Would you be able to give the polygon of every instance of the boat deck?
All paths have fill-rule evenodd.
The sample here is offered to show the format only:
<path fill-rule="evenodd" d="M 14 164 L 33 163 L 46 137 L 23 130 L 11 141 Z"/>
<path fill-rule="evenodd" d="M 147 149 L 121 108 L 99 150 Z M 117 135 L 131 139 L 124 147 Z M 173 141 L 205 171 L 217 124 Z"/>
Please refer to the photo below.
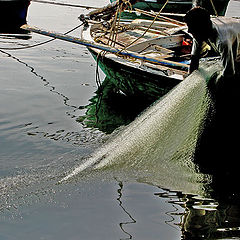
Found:
<path fill-rule="evenodd" d="M 184 24 L 173 19 L 171 23 L 169 19 L 162 21 L 155 21 L 152 25 L 152 21 L 148 20 L 137 19 L 129 23 L 127 22 L 122 22 L 117 27 L 117 31 L 115 30 L 104 28 L 101 23 L 92 25 L 90 33 L 92 39 L 96 42 L 112 46 L 121 50 L 125 50 L 141 54 L 142 56 L 159 60 L 174 61 L 180 65 L 185 64 L 186 70 L 188 67 L 187 63 L 191 49 L 191 45 L 183 45 L 187 34 L 180 32 L 186 28 Z M 128 58 L 128 60 L 141 66 L 145 65 L 151 69 L 160 70 L 164 71 L 169 76 L 173 76 L 179 79 L 184 79 L 184 77 L 187 73 L 187 71 L 180 68 L 172 68 L 141 60 L 141 59 Z M 177 57 L 177 61 L 173 60 Z M 174 35 L 171 33 L 177 33 Z"/>

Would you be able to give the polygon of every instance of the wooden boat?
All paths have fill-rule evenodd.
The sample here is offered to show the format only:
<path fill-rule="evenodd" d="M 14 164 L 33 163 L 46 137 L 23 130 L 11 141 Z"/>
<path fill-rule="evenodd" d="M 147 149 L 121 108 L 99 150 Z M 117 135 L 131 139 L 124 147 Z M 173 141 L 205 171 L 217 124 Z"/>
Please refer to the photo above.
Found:
<path fill-rule="evenodd" d="M 3 33 L 21 32 L 24 31 L 20 29 L 20 25 L 21 26 L 26 23 L 27 13 L 30 2 L 30 0 L 0 0 L 0 32 Z"/>
<path fill-rule="evenodd" d="M 179 83 L 184 80 L 188 73 L 192 39 L 187 30 L 185 23 L 179 21 L 165 16 L 159 15 L 155 16 L 154 21 L 145 19 L 125 20 L 116 21 L 118 17 L 107 21 L 100 18 L 96 22 L 96 12 L 94 12 L 94 20 L 81 16 L 83 23 L 81 38 L 78 38 L 39 29 L 33 27 L 25 26 L 24 29 L 45 35 L 71 42 L 84 45 L 88 48 L 100 67 L 112 82 L 116 91 L 130 97 L 144 99 L 150 103 L 163 96 Z M 204 65 L 207 82 L 220 68 L 214 66 L 214 71 L 207 71 L 209 67 L 218 62 L 217 58 L 213 52 L 209 51 L 202 64 Z M 106 13 L 109 15 L 109 8 Z"/>
<path fill-rule="evenodd" d="M 91 24 L 82 31 L 82 39 L 89 41 L 113 46 L 121 51 L 126 51 L 131 53 L 135 53 L 138 57 L 124 57 L 118 54 L 108 53 L 95 48 L 89 48 L 89 50 L 103 71 L 113 82 L 116 88 L 125 95 L 134 97 L 143 98 L 150 101 L 153 101 L 164 95 L 181 81 L 188 75 L 189 61 L 192 40 L 190 35 L 187 33 L 185 24 L 176 20 L 161 16 L 154 23 L 150 20 L 136 19 L 132 21 L 121 21 L 118 25 L 114 37 L 111 36 L 113 29 L 108 30 L 102 22 Z M 205 64 L 213 60 L 214 55 L 210 52 L 211 58 L 205 58 Z"/>

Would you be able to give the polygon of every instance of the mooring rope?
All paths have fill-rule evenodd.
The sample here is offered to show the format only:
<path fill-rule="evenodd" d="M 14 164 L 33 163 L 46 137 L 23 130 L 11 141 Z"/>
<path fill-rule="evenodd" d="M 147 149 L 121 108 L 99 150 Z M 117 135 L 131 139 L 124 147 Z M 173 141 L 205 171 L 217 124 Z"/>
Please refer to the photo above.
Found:
<path fill-rule="evenodd" d="M 114 47 L 116 41 L 118 30 L 120 23 L 121 14 L 123 10 L 123 5 L 125 4 L 129 6 L 130 8 L 132 7 L 130 2 L 128 1 L 130 0 L 124 0 L 123 3 L 122 3 L 118 5 L 116 13 L 115 13 L 112 25 L 110 31 L 107 45 L 112 46 Z M 101 57 L 105 57 L 103 56 L 108 52 L 104 51 L 100 51 L 97 56 L 96 67 L 96 74 L 95 72 L 96 78 L 96 82 L 98 90 L 98 97 L 96 105 L 96 110 L 95 115 L 96 119 L 96 123 L 98 123 L 99 120 L 98 115 L 100 109 L 103 96 L 104 87 L 101 82 L 99 71 L 99 62 Z"/>
<path fill-rule="evenodd" d="M 19 50 L 31 48 L 43 45 L 53 41 L 57 39 L 55 38 L 42 42 L 38 43 L 33 45 L 21 47 L 13 48 L 0 48 L 0 50 Z M 81 23 L 81 24 L 68 31 L 65 33 L 63 34 L 66 35 L 74 31 L 83 25 L 85 23 Z"/>
<path fill-rule="evenodd" d="M 100 57 L 102 57 L 102 52 L 101 52 L 97 54 L 96 62 L 97 64 L 96 65 L 95 78 L 98 90 L 97 99 L 95 110 L 96 124 L 100 121 L 99 120 L 98 114 L 100 109 L 103 96 L 103 92 L 104 88 L 101 82 L 99 70 L 99 65 Z"/>
<path fill-rule="evenodd" d="M 114 47 L 116 42 L 118 30 L 120 24 L 121 14 L 123 10 L 123 6 L 124 4 L 129 7 L 128 8 L 132 9 L 132 6 L 129 0 L 122 0 L 124 1 L 120 4 L 118 0 L 119 5 L 118 5 L 116 13 L 115 13 L 112 25 L 110 31 L 107 45 Z M 101 103 L 104 87 L 102 86 L 99 73 L 99 64 L 100 58 L 104 56 L 108 52 L 104 51 L 100 51 L 97 56 L 96 75 L 96 82 L 98 89 L 99 92 L 98 99 L 96 106 L 96 119 L 98 123 L 98 118 L 97 114 L 99 110 Z"/>

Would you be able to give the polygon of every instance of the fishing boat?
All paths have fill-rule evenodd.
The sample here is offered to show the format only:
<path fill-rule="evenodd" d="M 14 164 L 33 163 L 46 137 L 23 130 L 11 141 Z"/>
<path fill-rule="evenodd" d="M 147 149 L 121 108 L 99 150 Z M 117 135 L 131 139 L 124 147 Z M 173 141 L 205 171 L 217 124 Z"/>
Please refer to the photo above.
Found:
<path fill-rule="evenodd" d="M 84 24 L 80 38 L 70 36 L 25 25 L 23 27 L 24 29 L 55 38 L 86 46 L 96 60 L 97 64 L 112 82 L 116 92 L 120 93 L 132 98 L 144 99 L 150 103 L 163 96 L 188 76 L 192 38 L 187 32 L 185 23 L 159 15 L 156 21 L 140 19 L 136 19 L 132 21 L 124 20 L 117 23 L 115 29 L 105 21 L 95 21 L 82 19 Z M 213 50 L 209 50 L 207 55 L 203 58 L 200 64 L 204 70 L 205 77 L 207 82 L 221 70 L 221 64 L 219 64 L 219 58 Z"/>
<path fill-rule="evenodd" d="M 157 15 L 147 12 L 155 17 L 153 20 L 143 19 L 136 19 L 132 20 L 119 18 L 119 12 L 114 12 L 111 19 L 111 7 L 104 7 L 103 9 L 90 12 L 87 16 L 80 15 L 80 19 L 83 23 L 80 38 L 68 36 L 50 31 L 47 31 L 33 27 L 25 26 L 24 29 L 48 36 L 83 45 L 87 47 L 95 59 L 98 65 L 112 82 L 115 90 L 117 92 L 133 98 L 144 99 L 150 103 L 163 96 L 188 76 L 190 61 L 190 55 L 192 44 L 192 38 L 187 31 L 187 27 L 185 23 L 174 18 L 174 14 L 170 14 L 171 18 L 159 13 Z M 202 60 L 200 66 L 202 66 L 206 74 L 206 81 L 216 76 L 216 73 L 221 70 L 221 64 L 219 64 L 219 58 L 213 50 L 209 50 L 207 55 Z"/>
<path fill-rule="evenodd" d="M 192 41 L 192 37 L 187 33 L 187 29 L 185 23 L 179 21 L 168 17 L 159 15 L 154 21 L 143 19 L 137 19 L 130 21 L 123 20 L 118 23 L 116 29 L 108 28 L 105 22 L 99 22 L 86 25 L 83 30 L 81 38 L 88 41 L 112 46 L 118 50 L 114 53 L 105 52 L 100 49 L 92 48 L 88 48 L 102 70 L 113 82 L 114 86 L 125 95 L 139 98 L 143 98 L 151 102 L 163 96 L 187 76 L 190 62 L 190 56 Z M 205 66 L 205 68 L 218 61 L 218 57 L 213 52 L 209 51 L 209 55 L 204 58 L 202 62 Z M 129 53 L 129 55 L 121 55 L 125 52 Z"/>
<path fill-rule="evenodd" d="M 30 4 L 30 0 L 0 0 L 0 33 L 22 32 L 23 30 L 20 29 L 20 25 L 21 26 L 26 23 L 27 14 L 29 5 Z"/>

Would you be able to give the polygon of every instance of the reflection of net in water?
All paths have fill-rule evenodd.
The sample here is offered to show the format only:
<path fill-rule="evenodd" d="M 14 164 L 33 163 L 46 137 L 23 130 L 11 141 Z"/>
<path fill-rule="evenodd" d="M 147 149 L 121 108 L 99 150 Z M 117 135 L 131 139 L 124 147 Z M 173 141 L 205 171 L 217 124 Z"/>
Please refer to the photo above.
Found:
<path fill-rule="evenodd" d="M 118 171 L 122 170 L 133 171 L 137 172 L 137 176 L 145 181 L 174 189 L 185 190 L 183 191 L 194 192 L 199 191 L 193 183 L 201 181 L 201 175 L 196 173 L 195 167 L 191 160 L 195 149 L 200 129 L 210 103 L 206 86 L 206 80 L 200 72 L 197 72 L 186 79 L 162 99 L 158 101 L 124 129 L 120 131 L 112 137 L 104 147 L 99 150 L 84 163 L 79 166 L 70 174 L 63 179 L 65 180 L 81 172 L 88 167 L 95 169 L 105 168 L 107 167 L 112 170 L 118 169 Z"/>

